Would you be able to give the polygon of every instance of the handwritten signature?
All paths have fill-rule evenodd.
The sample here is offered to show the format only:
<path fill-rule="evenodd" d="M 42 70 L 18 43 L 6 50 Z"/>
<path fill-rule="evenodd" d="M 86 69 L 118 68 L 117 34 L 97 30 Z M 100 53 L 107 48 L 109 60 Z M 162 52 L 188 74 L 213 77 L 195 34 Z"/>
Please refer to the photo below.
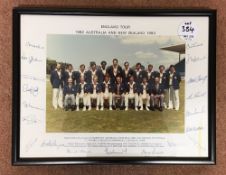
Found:
<path fill-rule="evenodd" d="M 201 82 L 202 83 L 203 83 L 207 80 L 208 76 L 206 75 L 198 75 L 198 76 L 190 78 L 187 82 L 188 84 Z"/>
<path fill-rule="evenodd" d="M 28 116 L 23 116 L 22 118 L 22 122 L 24 122 L 29 125 L 34 124 L 41 123 L 41 120 L 37 119 L 35 115 L 26 115 Z"/>
<path fill-rule="evenodd" d="M 26 108 L 30 108 L 38 110 L 44 111 L 45 109 L 38 106 L 36 106 L 28 102 L 24 101 L 23 104 L 24 107 Z"/>
<path fill-rule="evenodd" d="M 42 60 L 32 56 L 21 56 L 21 59 L 27 61 L 28 61 L 29 64 L 38 62 L 42 62 Z"/>
<path fill-rule="evenodd" d="M 192 93 L 189 95 L 188 96 L 186 99 L 190 100 L 191 99 L 202 97 L 208 94 L 207 93 L 205 90 L 205 92 L 199 91 L 198 92 Z"/>
<path fill-rule="evenodd" d="M 196 43 L 187 43 L 187 48 L 190 49 L 191 48 L 203 46 L 203 43 L 199 43 L 195 42 Z"/>
<path fill-rule="evenodd" d="M 31 80 L 38 81 L 45 82 L 45 79 L 43 78 L 30 75 L 22 75 L 23 78 Z"/>
<path fill-rule="evenodd" d="M 32 95 L 36 97 L 38 95 L 39 89 L 37 86 L 34 86 L 34 87 L 27 84 L 24 84 L 23 87 L 23 92 L 28 92 Z"/>
<path fill-rule="evenodd" d="M 44 46 L 40 46 L 42 45 L 36 43 L 32 43 L 28 41 L 27 41 L 25 45 L 25 46 L 30 47 L 37 49 L 44 49 Z"/>
<path fill-rule="evenodd" d="M 195 108 L 192 112 L 190 111 L 186 111 L 186 117 L 188 117 L 193 116 L 198 114 L 202 114 L 206 112 L 205 109 L 204 105 L 203 107 L 202 105 L 201 109 L 199 109 Z"/>

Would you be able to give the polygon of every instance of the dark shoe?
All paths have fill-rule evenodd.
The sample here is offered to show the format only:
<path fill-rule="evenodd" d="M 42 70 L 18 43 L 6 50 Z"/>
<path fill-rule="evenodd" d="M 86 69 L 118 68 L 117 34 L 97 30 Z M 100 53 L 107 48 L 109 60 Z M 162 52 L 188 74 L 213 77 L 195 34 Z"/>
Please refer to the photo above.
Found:
<path fill-rule="evenodd" d="M 74 111 L 75 110 L 75 106 L 72 106 L 71 109 L 71 111 Z"/>
<path fill-rule="evenodd" d="M 163 111 L 163 107 L 159 107 L 159 111 L 163 112 L 161 111 Z"/>
<path fill-rule="evenodd" d="M 152 105 L 150 108 L 150 110 L 155 111 L 155 109 Z"/>
<path fill-rule="evenodd" d="M 68 111 L 68 107 L 65 107 L 65 111 Z"/>

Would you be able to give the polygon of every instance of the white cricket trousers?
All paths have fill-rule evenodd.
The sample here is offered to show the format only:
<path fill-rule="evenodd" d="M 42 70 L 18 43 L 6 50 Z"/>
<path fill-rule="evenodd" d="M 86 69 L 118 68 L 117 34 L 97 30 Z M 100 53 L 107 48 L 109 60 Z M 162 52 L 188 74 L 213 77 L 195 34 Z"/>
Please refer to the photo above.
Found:
<path fill-rule="evenodd" d="M 112 93 L 108 92 L 109 93 L 102 93 L 100 94 L 101 98 L 100 96 L 101 101 L 100 99 L 101 107 L 103 107 L 104 101 L 106 99 L 110 100 L 109 101 L 109 107 L 113 106 L 112 105 L 113 96 Z"/>
<path fill-rule="evenodd" d="M 128 104 L 130 99 L 135 99 L 135 107 L 139 106 L 138 105 L 138 102 L 139 98 L 137 93 L 129 93 L 125 95 L 125 107 L 128 108 Z"/>
<path fill-rule="evenodd" d="M 52 104 L 55 110 L 56 109 L 58 108 L 58 106 L 61 108 L 63 108 L 63 92 L 62 88 L 53 88 L 53 89 Z"/>
<path fill-rule="evenodd" d="M 76 98 L 76 104 L 78 109 L 79 107 L 79 100 L 82 99 L 83 103 L 84 106 L 88 106 L 89 105 L 88 102 L 88 94 L 82 93 L 77 93 Z"/>
<path fill-rule="evenodd" d="M 179 108 L 179 89 L 174 89 L 173 86 L 170 86 L 169 91 L 169 108 L 174 108 L 178 110 Z"/>
<path fill-rule="evenodd" d="M 101 95 L 99 93 L 95 93 L 93 94 L 88 94 L 87 96 L 88 102 L 88 106 L 91 107 L 91 99 L 96 99 L 97 100 L 96 104 L 97 108 L 100 104 L 101 102 Z"/>
<path fill-rule="evenodd" d="M 139 97 L 139 105 L 143 110 L 143 105 L 145 101 L 146 103 L 145 102 L 147 108 L 148 107 L 150 106 L 150 97 L 148 93 L 143 93 L 145 94 L 141 94 Z"/>

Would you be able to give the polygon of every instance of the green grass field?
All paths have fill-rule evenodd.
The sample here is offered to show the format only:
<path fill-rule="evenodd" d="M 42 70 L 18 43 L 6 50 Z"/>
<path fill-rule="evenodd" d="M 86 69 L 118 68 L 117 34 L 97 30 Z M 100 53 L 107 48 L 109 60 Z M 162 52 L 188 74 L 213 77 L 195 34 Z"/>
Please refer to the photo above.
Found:
<path fill-rule="evenodd" d="M 84 132 L 82 133 L 91 132 L 127 132 L 150 133 L 180 133 L 184 132 L 184 81 L 181 82 L 180 97 L 180 110 L 178 111 L 165 109 L 163 112 L 157 111 L 136 111 L 131 109 L 127 111 L 116 110 L 110 111 L 107 109 L 103 111 L 96 111 L 95 108 L 90 111 L 83 112 L 81 111 L 65 111 L 61 109 L 54 110 L 52 106 L 52 91 L 51 86 L 49 81 L 47 81 L 46 118 L 46 128 L 47 132 Z"/>

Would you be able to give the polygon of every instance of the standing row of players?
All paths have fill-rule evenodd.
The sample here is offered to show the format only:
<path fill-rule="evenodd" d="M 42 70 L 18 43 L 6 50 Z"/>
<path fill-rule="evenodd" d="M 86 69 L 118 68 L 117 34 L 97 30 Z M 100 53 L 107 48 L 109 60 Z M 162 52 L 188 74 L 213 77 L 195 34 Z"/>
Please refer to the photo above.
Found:
<path fill-rule="evenodd" d="M 168 72 L 165 72 L 165 67 L 162 65 L 159 66 L 159 71 L 153 71 L 153 67 L 150 63 L 146 70 L 142 68 L 141 63 L 137 63 L 135 69 L 130 68 L 129 62 L 124 62 L 124 69 L 119 65 L 117 59 L 113 59 L 113 64 L 107 68 L 105 60 L 101 62 L 101 66 L 98 68 L 95 62 L 90 62 L 90 69 L 86 71 L 84 64 L 80 65 L 79 71 L 73 71 L 72 65 L 68 65 L 67 70 L 62 70 L 61 65 L 57 63 L 56 69 L 52 71 L 50 78 L 53 90 L 52 104 L 56 110 L 58 106 L 66 110 L 70 109 L 79 111 L 80 102 L 83 102 L 83 111 L 87 110 L 91 110 L 91 106 L 95 101 L 96 110 L 104 110 L 104 100 L 108 101 L 109 110 L 118 108 L 128 110 L 129 106 L 129 101 L 132 100 L 135 110 L 143 110 L 144 104 L 146 110 L 153 110 L 158 109 L 162 111 L 164 107 L 171 109 L 179 110 L 179 86 L 181 79 L 180 75 L 176 72 L 175 67 L 171 65 Z"/>

